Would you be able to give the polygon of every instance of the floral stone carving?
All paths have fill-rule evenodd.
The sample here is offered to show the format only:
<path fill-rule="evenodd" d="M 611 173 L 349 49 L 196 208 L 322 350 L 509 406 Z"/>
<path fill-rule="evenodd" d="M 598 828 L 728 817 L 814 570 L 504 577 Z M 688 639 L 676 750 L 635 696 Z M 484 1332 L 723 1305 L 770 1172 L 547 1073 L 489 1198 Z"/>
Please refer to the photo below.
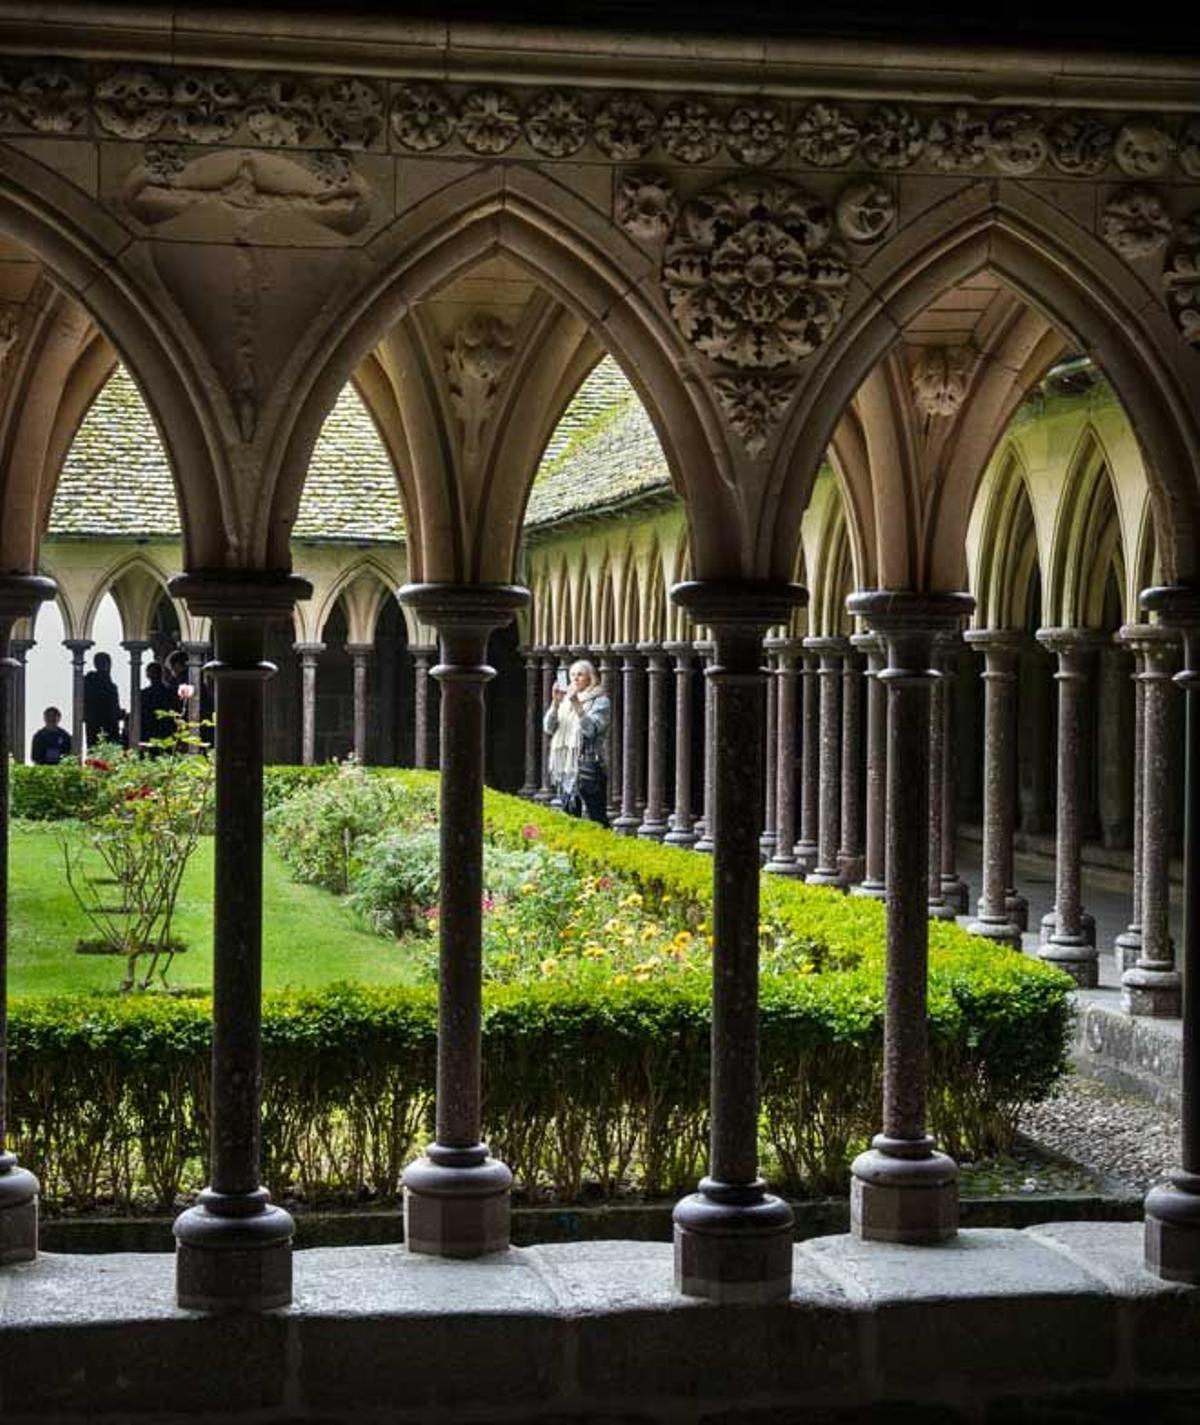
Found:
<path fill-rule="evenodd" d="M 959 107 L 946 114 L 935 116 L 929 126 L 926 148 L 926 155 L 938 169 L 951 172 L 965 172 L 978 168 L 985 160 L 988 154 L 990 135 L 987 119 L 965 108 Z"/>
<path fill-rule="evenodd" d="M 596 112 L 593 122 L 593 136 L 597 145 L 608 157 L 617 161 L 637 161 L 644 157 L 653 146 L 658 134 L 659 122 L 656 112 L 646 102 L 634 95 L 617 94 L 605 101 Z"/>
<path fill-rule="evenodd" d="M 911 370 L 912 389 L 917 407 L 927 416 L 944 418 L 955 414 L 965 398 L 973 356 L 969 348 L 932 346 L 919 349 L 914 358 Z"/>
<path fill-rule="evenodd" d="M 626 232 L 639 241 L 654 243 L 664 241 L 673 227 L 678 211 L 677 200 L 670 181 L 660 174 L 624 174 L 618 184 L 615 200 L 615 215 L 618 223 Z"/>
<path fill-rule="evenodd" d="M 104 130 L 121 138 L 136 141 L 143 140 L 156 134 L 165 122 L 169 111 L 170 92 L 166 84 L 149 70 L 122 68 L 100 79 L 94 89 L 94 104 L 97 121 Z"/>
<path fill-rule="evenodd" d="M 707 356 L 737 367 L 769 369 L 804 358 L 819 346 L 836 326 L 844 307 L 849 276 L 843 256 L 829 245 L 832 224 L 828 208 L 810 193 L 786 181 L 735 179 L 697 196 L 684 206 L 663 259 L 662 280 L 669 309 L 685 337 Z"/>
<path fill-rule="evenodd" d="M 183 73 L 174 81 L 171 92 L 173 118 L 181 135 L 197 143 L 215 143 L 228 138 L 236 131 L 242 120 L 242 94 L 230 75 L 215 71 Z"/>
<path fill-rule="evenodd" d="M 896 213 L 895 197 L 884 180 L 865 178 L 850 183 L 838 197 L 835 208 L 838 229 L 845 238 L 858 243 L 869 243 L 879 240 L 893 223 Z"/>
<path fill-rule="evenodd" d="M 1193 118 L 1184 127 L 1178 140 L 1178 157 L 1181 168 L 1191 177 L 1200 177 L 1200 118 Z"/>
<path fill-rule="evenodd" d="M 469 459 L 478 452 L 482 428 L 489 415 L 503 376 L 515 353 L 515 336 L 511 328 L 500 319 L 489 314 L 475 313 L 465 319 L 444 353 L 451 401 L 463 429 L 465 451 Z"/>
<path fill-rule="evenodd" d="M 269 147 L 305 145 L 313 140 L 317 127 L 315 95 L 308 85 L 285 76 L 274 76 L 257 83 L 247 98 L 246 126 L 259 142 Z"/>
<path fill-rule="evenodd" d="M 1075 176 L 1092 176 L 1102 172 L 1112 156 L 1113 138 L 1109 127 L 1100 119 L 1090 115 L 1064 115 L 1051 128 L 1048 134 L 1052 161 L 1062 172 Z"/>
<path fill-rule="evenodd" d="M 992 161 L 1001 172 L 1010 176 L 1022 176 L 1034 173 L 1046 163 L 1049 153 L 1049 143 L 1043 122 L 1032 113 L 1015 111 L 999 115 L 991 124 L 990 145 Z"/>
<path fill-rule="evenodd" d="M 83 123 L 87 113 L 87 92 L 81 79 L 66 68 L 55 66 L 38 70 L 20 80 L 16 87 L 16 108 L 22 120 L 37 132 L 58 134 L 75 132 Z"/>
<path fill-rule="evenodd" d="M 524 132 L 530 146 L 538 152 L 554 158 L 564 158 L 576 153 L 584 144 L 588 135 L 588 120 L 586 112 L 576 100 L 562 91 L 552 91 L 536 96 L 525 111 Z"/>
<path fill-rule="evenodd" d="M 1180 228 L 1175 242 L 1166 255 L 1162 280 L 1168 307 L 1185 341 L 1200 349 L 1200 210 L 1197 210 Z"/>
<path fill-rule="evenodd" d="M 520 115 L 515 102 L 508 94 L 496 89 L 479 89 L 468 94 L 462 102 L 459 119 L 459 135 L 467 148 L 474 152 L 487 155 L 499 154 L 512 146 L 520 135 Z"/>
<path fill-rule="evenodd" d="M 923 127 L 917 116 L 904 105 L 880 105 L 871 110 L 864 125 L 862 137 L 862 154 L 871 167 L 884 170 L 898 170 L 908 168 L 922 153 L 925 140 Z"/>
<path fill-rule="evenodd" d="M 376 144 L 382 135 L 384 119 L 384 103 L 378 88 L 357 78 L 337 81 L 324 90 L 318 101 L 317 114 L 323 128 L 335 145 L 342 148 L 363 149 Z"/>
<path fill-rule="evenodd" d="M 808 108 L 796 125 L 795 150 L 803 161 L 817 167 L 834 167 L 848 162 L 855 154 L 859 141 L 859 129 L 853 121 L 833 104 L 815 103 Z"/>
<path fill-rule="evenodd" d="M 427 152 L 441 147 L 448 142 L 454 131 L 454 115 L 450 101 L 443 91 L 431 85 L 415 83 L 401 86 L 394 97 L 391 116 L 392 129 L 400 145 L 414 152 Z"/>
<path fill-rule="evenodd" d="M 1105 205 L 1100 226 L 1105 241 L 1124 258 L 1133 259 L 1149 256 L 1165 245 L 1171 234 L 1173 223 L 1161 197 L 1147 189 L 1131 187 L 1122 189 L 1110 196 Z"/>
<path fill-rule="evenodd" d="M 751 166 L 761 166 L 771 163 L 783 153 L 788 143 L 787 125 L 778 108 L 770 104 L 751 104 L 739 106 L 731 113 L 726 125 L 726 148 L 738 162 Z"/>
<path fill-rule="evenodd" d="M 1119 168 L 1130 177 L 1147 178 L 1161 177 L 1169 170 L 1173 145 L 1170 138 L 1163 130 L 1149 122 L 1129 122 L 1118 131 L 1114 146 L 1114 158 Z"/>
<path fill-rule="evenodd" d="M 659 128 L 659 137 L 663 147 L 674 158 L 690 164 L 703 162 L 714 157 L 720 150 L 723 138 L 723 128 L 720 116 L 700 99 L 685 99 L 671 104 L 664 113 Z"/>
<path fill-rule="evenodd" d="M 795 382 L 790 378 L 759 375 L 721 376 L 714 381 L 714 388 L 731 427 L 750 456 L 756 457 L 761 454 L 782 417 L 794 392 Z"/>

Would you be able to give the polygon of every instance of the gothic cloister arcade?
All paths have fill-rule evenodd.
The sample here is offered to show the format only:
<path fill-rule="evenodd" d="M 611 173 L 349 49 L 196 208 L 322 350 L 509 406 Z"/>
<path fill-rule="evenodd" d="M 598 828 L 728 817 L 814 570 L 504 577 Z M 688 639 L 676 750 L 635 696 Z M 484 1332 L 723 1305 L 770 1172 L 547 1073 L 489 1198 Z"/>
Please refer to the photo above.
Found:
<path fill-rule="evenodd" d="M 261 769 L 268 754 L 441 765 L 441 990 L 436 1141 L 406 1175 L 406 1232 L 413 1252 L 467 1258 L 507 1247 L 509 1174 L 480 1141 L 480 928 L 483 776 L 550 798 L 539 714 L 560 664 L 590 652 L 612 694 L 610 810 L 616 830 L 712 853 L 716 966 L 710 1175 L 675 1210 L 676 1285 L 683 1295 L 746 1303 L 786 1298 L 792 1286 L 792 1211 L 757 1176 L 757 955 L 759 874 L 795 876 L 886 900 L 889 979 L 881 1132 L 854 1165 L 852 1233 L 864 1243 L 946 1241 L 957 1229 L 956 1167 L 925 1134 L 924 981 L 929 919 L 968 914 L 977 933 L 1019 947 L 1027 911 L 1013 872 L 1017 837 L 1054 835 L 1055 898 L 1036 952 L 1094 986 L 1100 950 L 1080 887 L 1085 842 L 1128 851 L 1134 894 L 1118 953 L 1127 1014 L 1200 1022 L 1197 721 L 1200 491 L 1200 89 L 1189 63 L 1115 58 L 1058 86 L 1042 67 L 992 54 L 970 84 L 939 49 L 889 68 L 869 45 L 847 44 L 836 78 L 799 50 L 746 63 L 719 41 L 644 50 L 642 68 L 600 49 L 567 63 L 551 37 L 471 30 L 472 51 L 398 29 L 376 33 L 370 54 L 330 21 L 234 49 L 202 14 L 178 59 L 137 28 L 74 5 L 58 32 L 31 5 L 0 8 L 0 41 L 11 44 L 0 95 L 0 634 L 6 649 L 3 765 L 20 724 L 16 678 L 44 601 L 55 598 L 78 682 L 102 599 L 116 603 L 133 678 L 155 638 L 176 637 L 216 686 L 215 1047 L 211 1187 L 176 1221 L 178 1303 L 203 1310 L 266 1309 L 291 1301 L 293 1221 L 259 1187 L 259 1017 Z M 175 498 L 101 548 L 88 492 L 110 524 L 139 478 L 136 450 L 92 481 L 84 435 L 122 382 L 149 414 Z M 1182 1171 L 1147 1201 L 1146 1267 L 1169 1280 L 1200 1281 L 1200 1066 L 1186 1051 Z M 7 1158 L 0 1166 L 0 1221 L 17 1254 L 34 1253 L 34 1186 Z M 959 873 L 959 828 L 980 825 L 982 882 L 976 904 Z M 1170 856 L 1182 849 L 1184 918 L 1178 954 L 1170 933 Z M 348 402 L 371 447 L 338 452 Z M 598 380 L 616 394 L 587 414 Z"/>

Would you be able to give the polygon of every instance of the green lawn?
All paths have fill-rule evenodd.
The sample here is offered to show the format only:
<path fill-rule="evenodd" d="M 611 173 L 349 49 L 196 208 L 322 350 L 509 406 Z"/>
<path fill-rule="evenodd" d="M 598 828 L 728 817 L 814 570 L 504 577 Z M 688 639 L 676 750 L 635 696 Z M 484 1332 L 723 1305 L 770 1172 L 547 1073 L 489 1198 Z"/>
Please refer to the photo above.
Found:
<path fill-rule="evenodd" d="M 9 986 L 12 994 L 46 994 L 117 988 L 125 968 L 120 958 L 76 954 L 76 941 L 95 935 L 67 884 L 55 825 L 13 827 L 10 852 L 10 907 Z M 346 980 L 368 983 L 398 982 L 414 978 L 400 945 L 362 930 L 335 897 L 319 889 L 292 883 L 281 860 L 268 848 L 264 865 L 264 985 L 272 989 L 311 987 Z M 172 965 L 170 981 L 174 986 L 211 988 L 211 936 L 212 838 L 203 839 L 185 876 L 176 916 L 176 934 L 191 948 Z"/>

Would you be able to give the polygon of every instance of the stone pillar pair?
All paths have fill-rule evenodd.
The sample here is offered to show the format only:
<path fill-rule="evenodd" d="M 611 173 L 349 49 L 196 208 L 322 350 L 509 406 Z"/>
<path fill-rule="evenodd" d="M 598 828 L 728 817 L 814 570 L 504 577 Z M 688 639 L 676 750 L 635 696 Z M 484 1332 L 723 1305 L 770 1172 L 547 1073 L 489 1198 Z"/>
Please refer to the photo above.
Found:
<path fill-rule="evenodd" d="M 765 869 L 770 873 L 797 878 L 805 874 L 796 856 L 798 771 L 800 760 L 798 756 L 798 715 L 800 668 L 804 645 L 801 639 L 780 638 L 768 642 L 778 663 L 775 675 L 776 693 L 776 751 L 774 762 L 776 778 L 774 848 Z"/>
<path fill-rule="evenodd" d="M 646 695 L 645 700 L 646 722 L 645 782 L 646 800 L 636 833 L 640 838 L 662 841 L 670 828 L 666 802 L 666 775 L 668 740 L 667 710 L 671 679 L 670 659 L 663 647 L 653 642 L 638 644 L 638 652 L 645 660 Z"/>
<path fill-rule="evenodd" d="M 887 690 L 880 677 L 887 663 L 885 643 L 877 634 L 855 635 L 854 642 L 867 656 L 865 855 L 863 880 L 853 888 L 853 894 L 879 900 L 886 900 Z"/>
<path fill-rule="evenodd" d="M 663 839 L 668 844 L 686 848 L 694 846 L 697 840 L 692 803 L 693 778 L 692 755 L 692 684 L 695 655 L 695 645 L 684 640 L 663 644 L 663 652 L 673 659 L 674 667 L 675 701 L 675 761 L 674 765 L 675 803 L 668 829 Z"/>
<path fill-rule="evenodd" d="M 708 854 L 713 852 L 716 808 L 715 799 L 715 756 L 714 685 L 708 676 L 715 657 L 715 649 L 710 639 L 696 643 L 695 647 L 703 662 L 704 678 L 704 759 L 702 785 L 703 793 L 702 815 L 696 827 L 697 838 L 693 848 L 697 851 Z"/>
<path fill-rule="evenodd" d="M 414 768 L 427 770 L 438 766 L 432 738 L 430 670 L 437 651 L 431 644 L 411 645 L 409 650 L 414 660 Z"/>
<path fill-rule="evenodd" d="M 87 651 L 94 646 L 94 641 L 89 639 L 64 639 L 63 644 L 71 654 L 72 674 L 72 701 L 70 730 L 74 757 L 81 761 L 85 754 L 84 697 L 85 658 Z"/>
<path fill-rule="evenodd" d="M 520 651 L 525 670 L 525 710 L 524 777 L 518 795 L 529 800 L 535 799 L 540 788 L 540 754 L 543 737 L 542 726 L 544 706 L 541 700 L 541 650 L 528 646 Z"/>
<path fill-rule="evenodd" d="M 301 743 L 301 760 L 303 765 L 312 766 L 315 762 L 316 732 L 316 682 L 319 656 L 325 649 L 324 642 L 298 642 L 292 646 L 300 659 L 301 673 L 302 730 Z"/>
<path fill-rule="evenodd" d="M 841 838 L 842 790 L 841 779 L 843 734 L 841 713 L 842 677 L 842 662 L 848 647 L 846 639 L 835 637 L 813 637 L 805 640 L 805 650 L 818 656 L 819 754 L 817 778 L 817 834 L 816 861 L 806 878 L 808 883 L 846 890 L 848 883 L 839 861 Z"/>
<path fill-rule="evenodd" d="M 373 644 L 346 642 L 345 649 L 352 659 L 353 681 L 353 754 L 356 762 L 363 766 L 367 761 L 367 743 L 369 720 L 369 691 L 370 663 L 374 650 Z"/>

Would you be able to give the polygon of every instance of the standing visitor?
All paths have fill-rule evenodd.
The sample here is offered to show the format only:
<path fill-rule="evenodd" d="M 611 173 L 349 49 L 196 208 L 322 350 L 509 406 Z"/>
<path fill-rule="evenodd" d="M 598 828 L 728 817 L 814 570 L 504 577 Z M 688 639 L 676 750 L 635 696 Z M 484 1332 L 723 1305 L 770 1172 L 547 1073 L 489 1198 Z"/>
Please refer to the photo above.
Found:
<path fill-rule="evenodd" d="M 100 651 L 93 658 L 93 669 L 83 677 L 83 717 L 87 747 L 93 749 L 101 740 L 117 744 L 120 740 L 120 724 L 125 715 L 120 706 L 118 689 L 111 675 L 112 660 L 109 654 Z"/>
<path fill-rule="evenodd" d="M 51 706 L 44 710 L 44 724 L 33 736 L 31 746 L 31 762 L 37 765 L 56 765 L 69 756 L 72 746 L 71 735 L 59 725 L 61 721 L 61 712 L 57 707 Z"/>
<path fill-rule="evenodd" d="M 551 779 L 567 812 L 607 826 L 607 776 L 603 759 L 605 734 L 610 716 L 610 702 L 599 682 L 594 666 L 588 660 L 578 660 L 570 666 L 567 685 L 556 684 L 552 691 L 552 701 L 544 716 L 544 731 L 551 736 L 549 763 Z"/>
<path fill-rule="evenodd" d="M 141 689 L 139 697 L 141 736 L 144 742 L 168 736 L 175 732 L 177 726 L 174 715 L 179 711 L 175 687 L 165 683 L 163 665 L 158 662 L 151 662 L 145 667 L 146 685 Z M 151 749 L 151 755 L 157 755 L 158 749 Z M 169 719 L 165 714 L 173 714 Z"/>

